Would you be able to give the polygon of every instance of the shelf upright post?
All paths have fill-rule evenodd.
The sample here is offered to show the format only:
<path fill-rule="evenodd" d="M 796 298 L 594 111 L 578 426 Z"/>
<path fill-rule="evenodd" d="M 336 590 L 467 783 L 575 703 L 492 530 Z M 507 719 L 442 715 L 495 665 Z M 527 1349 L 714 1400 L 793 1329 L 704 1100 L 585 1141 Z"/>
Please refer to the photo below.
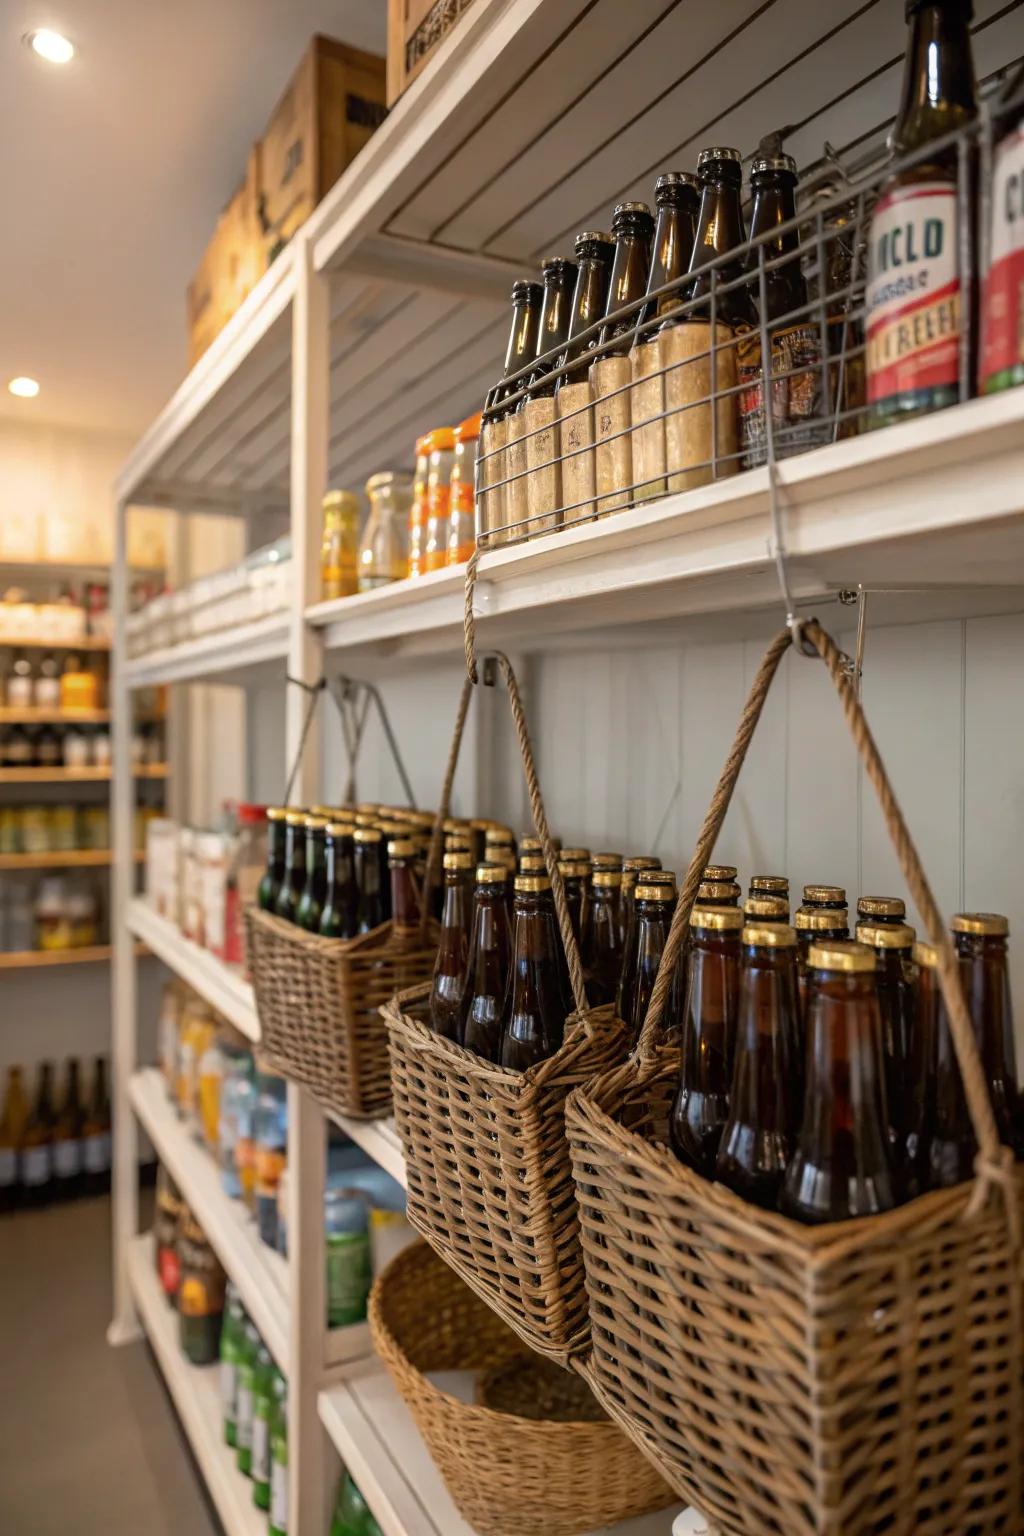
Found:
<path fill-rule="evenodd" d="M 111 788 L 112 864 L 110 921 L 113 950 L 112 973 L 112 1213 L 114 1312 L 108 1332 L 109 1343 L 122 1345 L 141 1336 L 128 1276 L 129 1247 L 138 1230 L 138 1132 L 128 1092 L 137 1057 L 137 981 L 134 938 L 126 926 L 127 906 L 134 893 L 134 785 L 131 756 L 132 718 L 130 688 L 124 673 L 129 582 L 127 504 L 119 499 L 115 513 L 115 558 L 112 575 L 114 642 L 111 655 L 112 777 Z"/>
<path fill-rule="evenodd" d="M 289 1529 L 293 1536 L 322 1536 L 329 1520 L 326 1438 L 316 1409 L 326 1359 L 326 1313 L 323 1211 L 326 1153 L 326 1117 L 307 1090 L 288 1086 L 289 1248 L 290 1322 L 289 1359 Z M 329 411 L 329 278 L 315 272 L 311 242 L 298 234 L 294 258 L 296 274 L 292 329 L 291 482 L 292 587 L 288 659 L 289 678 L 315 684 L 321 673 L 323 650 L 320 635 L 305 622 L 306 607 L 319 596 L 318 566 L 321 505 L 326 485 Z M 320 734 L 315 716 L 292 790 L 294 804 L 311 804 L 317 799 L 320 768 Z M 311 696 L 293 682 L 286 687 L 286 759 L 289 772 L 298 751 Z"/>

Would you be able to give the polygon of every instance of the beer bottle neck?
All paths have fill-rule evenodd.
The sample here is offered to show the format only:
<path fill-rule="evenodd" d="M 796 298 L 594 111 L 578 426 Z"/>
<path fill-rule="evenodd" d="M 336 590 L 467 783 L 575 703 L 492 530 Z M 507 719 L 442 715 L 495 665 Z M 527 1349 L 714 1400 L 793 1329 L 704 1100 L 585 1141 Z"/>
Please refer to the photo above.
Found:
<path fill-rule="evenodd" d="M 599 320 L 606 310 L 610 275 L 609 265 L 603 257 L 584 257 L 580 261 L 568 333 L 568 346 L 559 359 L 560 366 L 581 355 L 581 348 L 572 346 L 573 340 Z M 576 383 L 585 380 L 587 375 L 586 363 L 560 377 L 558 383 Z"/>
<path fill-rule="evenodd" d="M 658 208 L 653 251 L 647 287 L 648 294 L 683 276 L 689 268 L 696 234 L 696 219 L 692 208 L 676 205 L 665 205 Z M 682 295 L 678 292 L 651 301 L 641 312 L 641 324 L 663 316 L 679 305 Z M 653 339 L 653 331 L 643 332 L 638 339 L 642 342 Z"/>
<path fill-rule="evenodd" d="M 546 281 L 544 298 L 539 328 L 539 337 L 536 352 L 539 356 L 557 347 L 563 347 L 568 338 L 574 285 L 570 274 L 552 276 Z M 547 379 L 556 363 L 556 359 L 535 370 L 530 376 L 528 398 L 554 394 L 555 382 Z"/>
<path fill-rule="evenodd" d="M 972 120 L 976 113 L 976 93 L 969 24 L 970 6 L 963 0 L 943 0 L 939 3 L 920 5 L 913 15 L 905 62 L 901 103 L 892 134 L 892 147 L 896 154 L 907 153 Z"/>
<path fill-rule="evenodd" d="M 607 309 L 610 313 L 643 297 L 646 291 L 651 267 L 651 240 L 640 233 L 626 233 L 617 240 L 608 292 Z M 602 329 L 600 340 L 602 344 L 618 339 L 621 344 L 612 349 L 612 355 L 626 354 L 631 346 L 639 316 L 638 312 L 626 318 L 611 323 Z"/>
<path fill-rule="evenodd" d="M 459 872 L 446 874 L 445 885 L 445 896 L 442 917 L 442 944 L 444 940 L 444 934 L 453 930 L 464 932 L 468 929 L 468 894 L 464 880 Z"/>
<path fill-rule="evenodd" d="M 763 249 L 763 260 L 768 261 L 790 255 L 792 259 L 765 271 L 766 320 L 774 320 L 807 304 L 807 288 L 797 251 L 799 240 L 797 227 L 783 229 L 795 216 L 795 202 L 792 178 L 786 174 L 777 174 L 756 184 L 750 234 L 751 244 L 749 266 L 755 270 L 760 260 L 759 251 Z M 760 284 L 754 298 L 760 302 Z M 761 243 L 756 247 L 753 242 L 759 239 Z"/>
<path fill-rule="evenodd" d="M 527 300 L 517 302 L 513 310 L 513 317 L 503 374 L 504 380 L 527 365 L 537 356 L 540 325 L 540 312 L 535 304 Z"/>
<path fill-rule="evenodd" d="M 738 249 L 746 240 L 741 208 L 739 187 L 723 180 L 707 184 L 703 190 L 696 236 L 689 269 L 695 270 L 716 257 Z"/>
<path fill-rule="evenodd" d="M 419 924 L 420 912 L 419 898 L 414 877 L 413 859 L 394 859 L 391 864 L 391 880 L 392 920 L 396 926 L 409 928 Z"/>

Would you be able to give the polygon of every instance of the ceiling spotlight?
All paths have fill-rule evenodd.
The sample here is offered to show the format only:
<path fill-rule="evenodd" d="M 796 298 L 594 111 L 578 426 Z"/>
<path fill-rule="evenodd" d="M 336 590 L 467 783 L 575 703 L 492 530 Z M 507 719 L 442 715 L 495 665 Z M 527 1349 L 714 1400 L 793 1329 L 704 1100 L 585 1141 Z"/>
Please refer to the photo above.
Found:
<path fill-rule="evenodd" d="M 74 45 L 63 35 L 51 29 L 41 28 L 26 34 L 25 41 L 39 57 L 53 64 L 65 64 L 71 61 L 75 53 Z"/>
<path fill-rule="evenodd" d="M 17 397 L 29 399 L 37 397 L 40 391 L 40 386 L 37 380 L 26 376 L 18 376 L 11 379 L 8 384 L 8 392 Z"/>

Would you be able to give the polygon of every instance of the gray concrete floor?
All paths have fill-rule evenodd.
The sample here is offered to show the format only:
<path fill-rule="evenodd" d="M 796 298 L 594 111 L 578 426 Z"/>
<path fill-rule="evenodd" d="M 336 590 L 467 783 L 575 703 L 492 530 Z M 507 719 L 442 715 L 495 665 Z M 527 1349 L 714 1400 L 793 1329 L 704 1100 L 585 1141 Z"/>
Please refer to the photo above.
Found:
<path fill-rule="evenodd" d="M 1 1536 L 217 1536 L 221 1528 L 208 1502 L 158 1369 L 144 1341 L 114 1350 L 104 1341 L 111 1308 L 110 1263 L 110 1201 L 96 1199 L 0 1218 L 0 1528 Z"/>

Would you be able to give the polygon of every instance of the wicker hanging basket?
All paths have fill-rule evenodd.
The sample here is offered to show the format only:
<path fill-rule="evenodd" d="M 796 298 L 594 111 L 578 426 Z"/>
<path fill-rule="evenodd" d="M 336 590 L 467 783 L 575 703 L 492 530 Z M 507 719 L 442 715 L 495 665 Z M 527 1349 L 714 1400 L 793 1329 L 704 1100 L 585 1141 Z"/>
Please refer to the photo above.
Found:
<path fill-rule="evenodd" d="M 251 907 L 246 912 L 248 948 L 263 1050 L 275 1070 L 291 1081 L 310 1089 L 325 1109 L 356 1118 L 374 1118 L 390 1113 L 391 1090 L 386 1031 L 379 1010 L 395 993 L 431 975 L 437 950 L 437 927 L 433 922 L 408 937 L 389 922 L 353 940 L 330 939 L 309 933 L 266 912 Z"/>
<path fill-rule="evenodd" d="M 587 1347 L 588 1324 L 578 1220 L 564 1119 L 565 1098 L 573 1088 L 625 1057 L 626 1032 L 609 1007 L 587 1011 L 579 959 L 548 829 L 516 681 L 506 657 L 499 657 L 515 721 L 538 835 L 543 844 L 577 1004 L 566 1025 L 564 1043 L 556 1054 L 521 1074 L 498 1066 L 433 1033 L 427 1025 L 428 984 L 397 997 L 383 1009 L 389 1035 L 395 1120 L 406 1157 L 409 1219 L 440 1255 L 533 1348 L 564 1365 Z M 471 689 L 468 679 L 463 690 L 438 821 L 445 815 Z"/>
<path fill-rule="evenodd" d="M 951 946 L 857 699 L 832 640 L 812 622 L 803 635 L 828 666 L 869 778 L 874 783 L 910 890 L 939 954 L 939 973 L 980 1150 L 974 1183 L 931 1193 L 879 1217 L 813 1228 L 761 1210 L 683 1167 L 668 1150 L 667 1122 L 681 1056 L 658 1036 L 659 1017 L 689 913 L 773 675 L 790 641 L 786 631 L 768 648 L 680 894 L 637 1058 L 573 1093 L 567 1108 L 591 1307 L 593 1352 L 583 1369 L 598 1398 L 684 1498 L 696 1505 L 724 1536 L 863 1536 L 882 1531 L 888 1536 L 1018 1536 L 1024 1526 L 1021 1499 L 1022 1390 L 1020 1180 L 1009 1151 L 1000 1147 Z"/>
<path fill-rule="evenodd" d="M 425 1243 L 416 1243 L 399 1254 L 375 1281 L 368 1312 L 373 1342 L 411 1413 L 461 1515 L 482 1536 L 574 1536 L 674 1503 L 672 1491 L 636 1447 L 597 1407 L 580 1378 L 559 1371 L 557 1383 L 526 1359 L 520 1341 L 485 1304 L 469 1292 Z M 476 1403 L 465 1402 L 432 1384 L 427 1373 L 468 1371 L 477 1375 Z"/>

